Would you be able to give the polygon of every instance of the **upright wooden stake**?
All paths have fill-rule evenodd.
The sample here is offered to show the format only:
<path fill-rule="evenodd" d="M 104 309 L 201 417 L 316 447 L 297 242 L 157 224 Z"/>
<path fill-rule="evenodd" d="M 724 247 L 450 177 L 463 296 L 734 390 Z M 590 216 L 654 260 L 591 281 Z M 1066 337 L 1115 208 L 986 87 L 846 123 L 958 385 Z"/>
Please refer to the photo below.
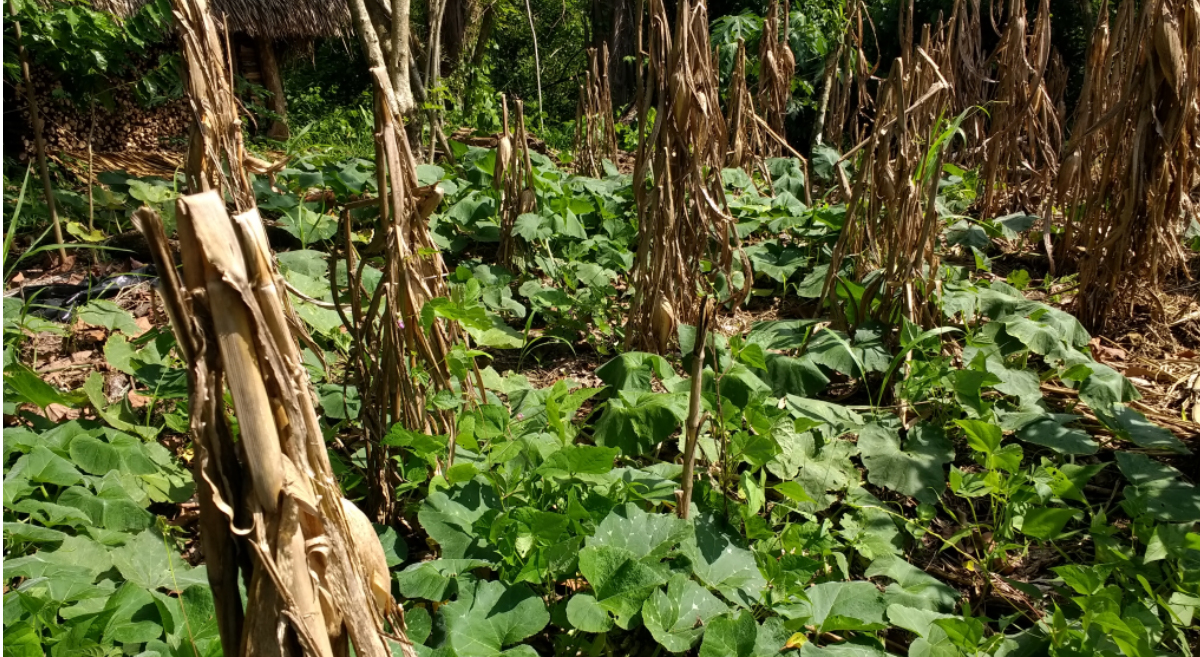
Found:
<path fill-rule="evenodd" d="M 27 53 L 23 45 L 20 23 L 16 21 L 17 11 L 14 2 L 8 2 L 9 14 L 14 17 L 13 23 L 19 58 L 25 85 L 25 90 L 35 137 L 35 148 L 48 209 L 51 217 L 60 260 L 59 265 L 65 265 L 67 258 L 60 221 L 57 212 L 46 161 L 43 133 L 43 125 L 33 87 Z"/>

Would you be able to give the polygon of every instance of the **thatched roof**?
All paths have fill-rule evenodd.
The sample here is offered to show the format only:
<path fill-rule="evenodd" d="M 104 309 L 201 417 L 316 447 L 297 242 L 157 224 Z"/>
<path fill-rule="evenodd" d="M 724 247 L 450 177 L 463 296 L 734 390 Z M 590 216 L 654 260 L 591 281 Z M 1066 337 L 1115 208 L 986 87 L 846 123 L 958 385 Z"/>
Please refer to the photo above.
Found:
<path fill-rule="evenodd" d="M 210 0 L 209 4 L 218 21 L 227 20 L 232 32 L 281 39 L 345 36 L 352 33 L 350 12 L 346 0 Z M 97 10 L 110 12 L 122 17 L 131 16 L 152 0 L 91 0 Z"/>

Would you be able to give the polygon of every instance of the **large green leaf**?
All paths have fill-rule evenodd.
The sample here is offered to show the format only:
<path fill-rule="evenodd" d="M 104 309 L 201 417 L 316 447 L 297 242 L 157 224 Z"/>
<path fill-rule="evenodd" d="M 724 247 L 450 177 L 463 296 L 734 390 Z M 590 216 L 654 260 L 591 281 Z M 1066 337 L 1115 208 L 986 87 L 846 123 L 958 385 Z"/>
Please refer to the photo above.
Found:
<path fill-rule="evenodd" d="M 610 400 L 595 428 L 594 439 L 599 446 L 618 447 L 626 456 L 636 456 L 649 451 L 658 443 L 665 440 L 678 429 L 687 412 L 687 396 L 683 393 L 659 393 L 622 390 L 618 395 Z"/>
<path fill-rule="evenodd" d="M 666 382 L 679 378 L 667 360 L 659 355 L 641 352 L 625 352 L 596 369 L 595 374 L 607 385 L 617 390 L 638 390 L 647 391 L 651 389 L 652 377 L 656 377 L 660 380 Z"/>
<path fill-rule="evenodd" d="M 710 619 L 729 610 L 728 606 L 703 587 L 680 573 L 671 579 L 666 590 L 658 589 L 645 602 L 642 609 L 643 621 L 654 638 L 668 651 L 677 653 L 689 650 L 700 638 L 704 631 L 704 627 Z"/>
<path fill-rule="evenodd" d="M 631 503 L 612 510 L 597 527 L 594 535 L 587 539 L 586 546 L 607 546 L 628 550 L 636 559 L 651 562 L 667 557 L 681 541 L 685 541 L 692 536 L 692 529 L 687 522 L 673 515 L 648 513 L 635 504 Z"/>
<path fill-rule="evenodd" d="M 693 572 L 706 585 L 717 590 L 730 601 L 747 608 L 759 603 L 766 588 L 766 581 L 759 570 L 753 554 L 730 526 L 711 513 L 706 512 L 696 516 L 694 533 L 682 546 L 682 551 L 692 563 Z"/>
<path fill-rule="evenodd" d="M 890 605 L 898 604 L 936 611 L 951 611 L 960 597 L 957 591 L 896 555 L 887 555 L 874 560 L 865 573 L 866 578 L 883 577 L 893 580 L 884 593 L 884 597 Z"/>
<path fill-rule="evenodd" d="M 858 631 L 869 631 L 886 627 L 884 616 L 886 606 L 883 596 L 872 583 L 860 581 L 843 582 L 835 581 L 813 585 L 804 592 L 809 601 L 802 604 L 800 616 L 807 616 L 806 624 L 813 626 L 818 633 L 849 630 Z"/>
<path fill-rule="evenodd" d="M 191 585 L 205 580 L 192 567 L 187 564 L 162 536 L 153 530 L 146 530 L 130 539 L 125 545 L 111 550 L 112 563 L 126 580 L 149 590 L 155 590 L 162 588 L 173 591 L 181 591 Z"/>
<path fill-rule="evenodd" d="M 1038 417 L 1032 421 L 1024 424 L 1016 431 L 1015 436 L 1022 441 L 1046 447 L 1060 454 L 1079 455 L 1093 455 L 1098 449 L 1098 444 L 1084 431 L 1064 426 L 1054 415 L 1046 414 Z M 1067 421 L 1073 420 L 1075 416 L 1068 416 Z"/>
<path fill-rule="evenodd" d="M 735 614 L 718 616 L 711 621 L 706 629 L 699 653 L 699 657 L 751 657 L 755 651 L 755 646 L 758 636 L 758 627 L 751 612 L 742 609 Z"/>
<path fill-rule="evenodd" d="M 488 566 L 489 562 L 473 559 L 439 559 L 431 561 L 424 561 L 410 566 L 395 575 L 401 595 L 409 599 L 426 599 L 440 602 L 456 595 L 458 590 L 458 583 L 464 579 L 472 579 L 470 572 L 474 569 Z"/>
<path fill-rule="evenodd" d="M 824 391 L 830 381 L 823 371 L 807 357 L 798 358 L 776 354 L 767 354 L 765 361 L 767 373 L 759 375 L 771 388 L 774 395 L 781 398 L 790 394 L 802 397 L 814 396 Z"/>
<path fill-rule="evenodd" d="M 72 463 L 58 455 L 42 445 L 38 445 L 29 453 L 23 456 L 14 464 L 9 473 L 10 478 L 18 475 L 33 482 L 63 486 L 68 486 L 82 482 L 82 476 Z"/>
<path fill-rule="evenodd" d="M 477 559 L 493 561 L 497 553 L 487 543 L 486 532 L 479 532 L 474 525 L 488 514 L 500 508 L 500 503 L 491 487 L 474 480 L 457 485 L 449 490 L 439 490 L 430 495 L 422 504 L 418 517 L 419 522 L 432 539 L 438 543 L 442 551 L 441 556 L 446 559 Z"/>
<path fill-rule="evenodd" d="M 446 643 L 457 657 L 493 657 L 501 655 L 504 647 L 517 643 L 541 631 L 549 622 L 550 616 L 542 599 L 522 583 L 509 587 L 498 581 L 476 581 L 462 587 L 457 600 L 442 607 L 440 613 L 446 629 Z"/>
<path fill-rule="evenodd" d="M 945 465 L 954 459 L 954 449 L 940 427 L 925 423 L 921 423 L 912 428 L 902 447 L 898 427 L 875 423 L 866 426 L 859 434 L 858 446 L 867 470 L 868 480 L 873 484 L 886 487 L 926 503 L 935 504 L 945 487 Z"/>
<path fill-rule="evenodd" d="M 616 623 L 625 630 L 633 627 L 640 613 L 642 605 L 655 589 L 667 581 L 666 569 L 639 559 L 636 554 L 627 549 L 612 546 L 594 545 L 582 549 L 579 556 L 579 569 L 593 589 L 594 596 L 598 605 L 615 616 Z"/>
<path fill-rule="evenodd" d="M 601 606 L 592 594 L 580 593 L 571 597 L 568 601 L 566 609 L 567 618 L 572 627 L 584 632 L 595 633 L 606 632 L 612 628 L 614 624 L 613 618 L 605 607 Z"/>
<path fill-rule="evenodd" d="M 1195 486 L 1184 481 L 1181 473 L 1174 468 L 1157 462 L 1145 455 L 1118 451 L 1115 455 L 1119 468 L 1131 485 L 1125 489 L 1126 504 L 1163 522 L 1200 522 L 1200 495 Z"/>
<path fill-rule="evenodd" d="M 1140 447 L 1152 449 L 1166 449 L 1182 454 L 1192 453 L 1172 432 L 1149 421 L 1143 414 L 1121 403 L 1115 403 L 1105 407 L 1092 407 L 1098 418 L 1119 437 L 1132 442 Z"/>

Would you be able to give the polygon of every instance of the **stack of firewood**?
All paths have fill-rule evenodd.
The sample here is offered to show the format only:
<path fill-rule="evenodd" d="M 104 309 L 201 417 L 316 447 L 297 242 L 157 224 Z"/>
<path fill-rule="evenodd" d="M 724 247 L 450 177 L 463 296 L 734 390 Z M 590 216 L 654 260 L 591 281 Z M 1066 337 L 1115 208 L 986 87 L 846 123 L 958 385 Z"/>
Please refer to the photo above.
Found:
<path fill-rule="evenodd" d="M 93 152 L 186 150 L 186 137 L 192 116 L 184 98 L 178 98 L 148 107 L 138 101 L 132 84 L 120 85 L 111 91 L 112 103 L 108 108 L 97 99 L 92 107 L 85 101 L 76 101 L 67 94 L 70 82 L 58 80 L 44 70 L 39 71 L 35 66 L 32 77 L 39 107 L 43 120 L 47 151 L 51 153 L 66 151 L 86 151 L 90 133 Z M 22 124 L 23 158 L 33 157 L 35 147 L 32 126 L 23 93 L 13 99 L 19 103 L 19 120 Z"/>

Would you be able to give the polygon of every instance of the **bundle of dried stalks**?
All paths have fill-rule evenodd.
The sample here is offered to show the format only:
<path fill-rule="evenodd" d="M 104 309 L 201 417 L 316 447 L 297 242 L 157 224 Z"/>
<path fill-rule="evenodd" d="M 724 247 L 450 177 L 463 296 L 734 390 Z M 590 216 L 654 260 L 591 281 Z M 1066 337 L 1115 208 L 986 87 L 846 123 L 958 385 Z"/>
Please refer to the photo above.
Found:
<path fill-rule="evenodd" d="M 1184 270 L 1186 256 L 1180 240 L 1190 196 L 1200 173 L 1200 33 L 1200 5 L 1193 0 L 1155 0 L 1138 4 L 1133 0 L 1123 0 L 1111 36 L 1101 20 L 1093 37 L 1083 95 L 1070 142 L 1060 188 L 1075 221 L 1067 225 L 1062 252 L 1072 254 L 1080 247 L 1078 309 L 1081 321 L 1094 328 L 1102 328 L 1111 317 L 1131 314 L 1134 300 L 1155 295 L 1166 277 Z M 1165 320 L 1160 304 L 1151 304 L 1157 320 Z"/>
<path fill-rule="evenodd" d="M 944 58 L 945 32 L 940 30 L 937 42 L 926 28 L 921 46 L 914 46 L 912 62 L 897 58 L 888 77 L 881 83 L 876 102 L 876 128 L 865 142 L 846 154 L 857 154 L 859 161 L 842 234 L 835 246 L 821 298 L 829 300 L 838 284 L 842 259 L 856 253 L 856 278 L 867 285 L 857 306 L 847 310 L 834 303 L 835 320 L 843 326 L 872 316 L 894 323 L 898 311 L 914 323 L 932 325 L 934 319 L 927 304 L 919 303 L 932 286 L 938 263 L 934 248 L 939 224 L 936 200 L 946 145 L 957 129 L 957 121 L 948 122 L 943 118 L 950 101 L 951 89 L 934 58 Z"/>
<path fill-rule="evenodd" d="M 877 63 L 870 62 L 864 50 L 865 38 L 865 26 L 870 26 L 874 35 L 874 27 L 862 0 L 855 3 L 847 19 L 847 28 L 827 61 L 814 136 L 816 144 L 827 143 L 840 149 L 844 142 L 861 143 L 875 117 L 872 105 L 873 95 L 867 86 L 878 67 Z"/>
<path fill-rule="evenodd" d="M 766 153 L 768 148 L 756 114 L 753 99 L 746 82 L 745 71 L 745 62 L 746 56 L 744 40 L 739 38 L 737 52 L 728 89 L 728 116 L 727 120 L 729 144 L 727 148 L 725 166 L 741 168 L 752 174 L 761 161 L 761 156 Z M 770 176 L 766 176 L 766 180 L 770 181 Z"/>
<path fill-rule="evenodd" d="M 240 129 L 218 32 L 205 0 L 176 0 L 173 7 L 184 49 L 190 103 L 197 118 L 189 174 L 193 190 L 208 190 L 179 199 L 176 213 L 183 268 L 180 280 L 160 218 L 147 207 L 135 213 L 135 223 L 147 238 L 162 279 L 160 291 L 184 359 L 188 362 L 190 427 L 196 453 L 194 472 L 201 513 L 201 540 L 214 597 L 222 646 L 227 654 L 345 655 L 351 641 L 356 654 L 382 657 L 389 654 L 383 634 L 386 616 L 391 616 L 405 654 L 415 654 L 404 636 L 403 617 L 390 596 L 390 582 L 381 545 L 366 516 L 342 497 L 332 471 L 313 402 L 313 393 L 292 332 L 294 321 L 244 172 Z M 224 390 L 227 383 L 238 423 L 237 441 L 228 420 Z M 241 212 L 231 220 L 222 197 L 230 197 Z M 239 573 L 246 584 L 244 608 L 239 587 Z"/>
<path fill-rule="evenodd" d="M 770 129 L 778 135 L 785 135 L 784 124 L 791 95 L 791 82 L 795 72 L 796 61 L 788 42 L 789 20 L 786 0 L 781 10 L 779 0 L 771 0 L 760 37 L 759 61 L 760 65 L 757 94 L 762 110 L 763 117 Z M 763 143 L 763 156 L 776 157 L 782 154 L 782 146 L 777 141 L 768 140 Z"/>
<path fill-rule="evenodd" d="M 577 110 L 574 140 L 576 171 L 581 175 L 597 177 L 603 174 L 602 160 L 606 158 L 614 162 L 617 150 L 611 94 L 608 76 L 608 48 L 605 42 L 600 53 L 594 48 L 587 49 L 589 65 L 584 83 L 580 87 L 580 98 Z"/>
<path fill-rule="evenodd" d="M 712 289 L 715 277 L 722 274 L 729 282 L 736 250 L 740 254 L 733 220 L 727 209 L 721 175 L 727 142 L 725 121 L 720 112 L 715 68 L 709 38 L 707 13 L 703 1 L 680 0 L 672 39 L 663 0 L 650 0 L 649 68 L 644 88 L 639 90 L 640 116 L 647 116 L 650 97 L 657 98 L 655 121 L 650 135 L 640 134 L 634 181 L 645 181 L 650 172 L 652 185 L 634 184 L 641 232 L 633 274 L 635 294 L 626 329 L 626 346 L 659 352 L 665 351 L 678 322 L 694 324 L 699 310 L 698 300 L 702 288 Z M 748 289 L 732 293 L 732 303 L 740 303 Z M 712 264 L 707 275 L 702 272 L 702 260 Z M 744 271 L 750 270 L 742 255 Z"/>
<path fill-rule="evenodd" d="M 983 147 L 984 159 L 980 176 L 983 188 L 980 212 L 983 217 L 992 217 L 1012 211 L 1039 212 L 1043 206 L 1049 211 L 1059 167 L 1058 156 L 1063 139 L 1058 105 L 1050 93 L 1047 83 L 1051 53 L 1049 0 L 1040 0 L 1032 31 L 1027 31 L 1025 0 L 1009 0 L 1006 12 L 1006 22 L 999 44 L 990 57 L 989 67 L 998 75 L 988 106 L 991 114 Z"/>
<path fill-rule="evenodd" d="M 392 494 L 399 480 L 392 450 L 382 443 L 392 425 L 398 423 L 409 430 L 449 436 L 448 467 L 453 464 L 455 425 L 451 411 L 430 411 L 426 403 L 428 391 L 453 391 L 454 385 L 449 367 L 452 346 L 465 339 L 456 325 L 435 317 L 423 317 L 422 310 L 431 299 L 451 296 L 445 279 L 447 269 L 429 233 L 427 219 L 443 198 L 438 185 L 418 186 L 415 161 L 404 130 L 385 100 L 386 71 L 378 67 L 371 70 L 376 83 L 376 169 L 380 214 L 380 230 L 384 235 L 384 247 L 378 263 L 384 274 L 371 294 L 363 281 L 366 261 L 353 251 L 348 215 L 342 220 L 346 238 L 342 252 L 347 272 L 352 272 L 346 292 L 349 313 L 340 303 L 335 305 L 352 340 L 349 375 L 360 391 L 367 463 L 370 474 L 368 505 L 377 518 L 392 518 L 397 511 Z M 473 381 L 459 382 L 467 394 L 476 392 Z"/>
<path fill-rule="evenodd" d="M 533 176 L 529 150 L 529 140 L 525 125 L 522 100 L 516 102 L 517 116 L 515 133 L 510 133 L 507 102 L 502 99 L 504 136 L 498 142 L 493 184 L 501 190 L 501 222 L 500 263 L 511 270 L 520 269 L 518 245 L 513 238 L 512 231 L 518 217 L 523 214 L 537 212 L 537 201 L 533 186 Z M 586 175 L 599 175 L 595 173 Z"/>

